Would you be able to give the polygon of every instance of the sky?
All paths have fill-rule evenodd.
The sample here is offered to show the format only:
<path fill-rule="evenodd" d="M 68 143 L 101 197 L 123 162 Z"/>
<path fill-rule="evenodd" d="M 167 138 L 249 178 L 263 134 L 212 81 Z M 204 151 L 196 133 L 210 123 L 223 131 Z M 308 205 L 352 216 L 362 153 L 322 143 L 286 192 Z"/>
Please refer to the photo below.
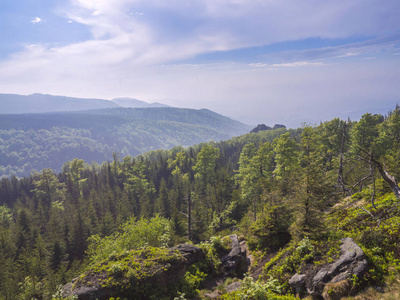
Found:
<path fill-rule="evenodd" d="M 313 125 L 336 117 L 357 120 L 365 112 L 386 114 L 400 102 L 400 0 L 160 0 L 0 0 L 0 92 L 26 95 L 36 93 L 78 97 L 107 99 L 129 97 L 149 102 L 159 102 L 173 106 L 193 108 L 206 108 L 251 125 L 263 123 L 267 125 L 283 124 L 293 129 L 305 123 Z"/>

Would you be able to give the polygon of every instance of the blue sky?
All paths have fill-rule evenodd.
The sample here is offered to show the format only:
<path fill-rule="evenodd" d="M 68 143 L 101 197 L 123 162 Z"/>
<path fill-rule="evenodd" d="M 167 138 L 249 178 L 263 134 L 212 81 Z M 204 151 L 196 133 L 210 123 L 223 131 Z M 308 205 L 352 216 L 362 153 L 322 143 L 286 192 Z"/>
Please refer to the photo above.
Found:
<path fill-rule="evenodd" d="M 118 0 L 2 0 L 0 4 L 0 93 L 30 94 L 35 92 L 60 95 L 109 99 L 120 97 L 131 97 L 150 102 L 155 101 L 182 107 L 207 108 L 250 124 L 264 123 L 268 125 L 283 123 L 290 127 L 298 127 L 304 122 L 313 124 L 336 117 L 358 119 L 363 112 L 385 113 L 400 102 L 400 0 L 338 0 L 334 1 L 312 0 Z"/>

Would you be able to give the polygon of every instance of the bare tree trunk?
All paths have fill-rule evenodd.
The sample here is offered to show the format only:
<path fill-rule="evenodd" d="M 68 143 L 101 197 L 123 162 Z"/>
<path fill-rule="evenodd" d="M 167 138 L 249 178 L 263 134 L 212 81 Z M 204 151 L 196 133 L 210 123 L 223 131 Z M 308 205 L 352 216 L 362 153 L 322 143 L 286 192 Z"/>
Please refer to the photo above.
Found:
<path fill-rule="evenodd" d="M 377 209 L 374 202 L 375 198 L 376 190 L 375 179 L 373 165 L 371 161 L 370 166 L 370 174 L 373 180 L 373 194 L 371 199 L 371 203 L 374 209 Z"/>
<path fill-rule="evenodd" d="M 386 169 L 384 167 L 379 161 L 375 159 L 372 153 L 368 153 L 365 149 L 359 148 L 368 158 L 361 158 L 364 160 L 374 164 L 378 169 L 382 177 L 389 185 L 397 199 L 400 199 L 400 189 L 395 178 L 395 177 L 388 173 Z"/>
<path fill-rule="evenodd" d="M 394 176 L 390 175 L 380 162 L 374 159 L 372 155 L 371 156 L 371 161 L 378 169 L 382 177 L 389 185 L 397 199 L 400 199 L 400 189 Z"/>

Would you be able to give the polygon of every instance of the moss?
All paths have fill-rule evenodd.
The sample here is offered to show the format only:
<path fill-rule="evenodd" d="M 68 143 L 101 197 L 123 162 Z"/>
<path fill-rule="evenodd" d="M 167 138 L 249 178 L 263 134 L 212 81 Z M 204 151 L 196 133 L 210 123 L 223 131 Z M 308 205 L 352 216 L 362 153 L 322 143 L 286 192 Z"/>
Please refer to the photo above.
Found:
<path fill-rule="evenodd" d="M 299 300 L 295 296 L 289 295 L 284 295 L 278 294 L 275 290 L 280 290 L 282 286 L 279 286 L 275 280 L 270 280 L 265 283 L 259 281 L 255 281 L 250 277 L 246 277 L 242 282 L 242 286 L 240 289 L 233 292 L 222 295 L 219 299 L 230 300 L 250 299 L 259 300 Z"/>
<path fill-rule="evenodd" d="M 89 285 L 93 285 L 107 289 L 112 290 L 115 296 L 124 297 L 128 297 L 133 295 L 145 299 L 160 299 L 167 297 L 173 296 L 172 289 L 167 289 L 167 285 L 173 283 L 169 282 L 177 279 L 175 277 L 172 280 L 166 279 L 164 284 L 155 279 L 163 272 L 174 271 L 173 268 L 177 268 L 184 263 L 184 258 L 178 251 L 162 248 L 147 247 L 143 249 L 127 251 L 119 254 L 114 253 L 107 259 L 93 265 L 89 267 L 85 273 L 76 281 L 75 286 Z"/>
<path fill-rule="evenodd" d="M 395 269 L 400 266 L 400 230 L 398 225 L 400 221 L 400 208 L 399 203 L 392 193 L 385 194 L 379 193 L 375 199 L 376 210 L 372 205 L 370 201 L 371 197 L 366 192 L 353 195 L 352 199 L 345 199 L 341 204 L 334 208 L 328 216 L 326 221 L 331 230 L 331 238 L 337 238 L 350 237 L 354 239 L 356 243 L 360 245 L 366 256 L 369 266 L 368 272 L 353 282 L 353 287 L 359 289 L 372 284 L 375 285 L 383 284 L 391 275 L 390 269 Z M 354 202 L 355 199 L 359 201 Z"/>
<path fill-rule="evenodd" d="M 326 285 L 323 292 L 323 298 L 326 300 L 339 300 L 343 298 L 341 297 L 348 295 L 351 289 L 351 284 L 348 280 L 345 280 L 334 283 L 330 283 L 326 284 Z"/>

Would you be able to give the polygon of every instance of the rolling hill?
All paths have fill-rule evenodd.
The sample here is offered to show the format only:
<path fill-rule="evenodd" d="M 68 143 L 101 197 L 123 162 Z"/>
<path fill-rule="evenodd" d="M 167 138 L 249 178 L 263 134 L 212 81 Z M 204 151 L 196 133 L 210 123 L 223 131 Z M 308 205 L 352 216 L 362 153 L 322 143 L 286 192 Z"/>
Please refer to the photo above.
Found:
<path fill-rule="evenodd" d="M 22 176 L 30 174 L 32 170 L 40 170 L 46 168 L 51 168 L 56 171 L 60 171 L 63 163 L 79 157 L 87 162 L 94 162 L 101 163 L 111 159 L 114 152 L 120 153 L 121 156 L 135 156 L 146 151 L 158 149 L 169 149 L 179 145 L 187 146 L 213 140 L 218 141 L 227 139 L 248 132 L 252 127 L 205 109 L 199 110 L 168 107 L 148 108 L 118 108 L 113 108 L 89 110 L 72 112 L 61 112 L 26 114 L 0 114 L 0 175 L 8 176 L 12 174 Z"/>
<path fill-rule="evenodd" d="M 168 107 L 170 106 L 166 105 L 159 103 L 156 102 L 152 103 L 148 103 L 137 99 L 131 98 L 114 98 L 116 99 L 112 99 L 111 101 L 122 107 L 138 108 L 149 107 Z"/>
<path fill-rule="evenodd" d="M 73 111 L 86 110 L 96 108 L 101 109 L 115 107 L 119 107 L 119 105 L 111 101 L 99 99 L 88 99 L 59 96 L 48 95 L 36 93 L 31 95 L 0 94 L 0 114 L 41 113 L 45 112 L 68 111 Z"/>

